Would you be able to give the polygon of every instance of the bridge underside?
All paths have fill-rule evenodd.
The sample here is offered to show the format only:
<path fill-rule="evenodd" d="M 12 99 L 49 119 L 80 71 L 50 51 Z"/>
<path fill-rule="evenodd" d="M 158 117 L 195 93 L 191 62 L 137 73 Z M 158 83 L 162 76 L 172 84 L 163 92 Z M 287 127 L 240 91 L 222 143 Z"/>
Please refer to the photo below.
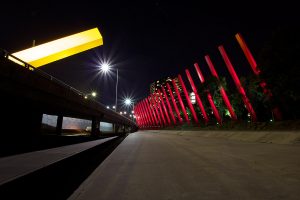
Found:
<path fill-rule="evenodd" d="M 32 71 L 18 65 L 6 59 L 0 59 L 0 64 L 1 68 L 0 73 L 0 80 L 1 116 L 1 126 L 7 131 L 16 130 L 13 132 L 21 132 L 37 133 L 41 124 L 42 114 L 47 114 L 70 117 L 107 122 L 134 127 L 136 127 L 132 121 L 108 109 L 104 106 L 95 101 L 84 99 L 84 95 L 75 89 L 58 82 L 51 80 L 53 77 L 42 76 L 35 71 Z"/>

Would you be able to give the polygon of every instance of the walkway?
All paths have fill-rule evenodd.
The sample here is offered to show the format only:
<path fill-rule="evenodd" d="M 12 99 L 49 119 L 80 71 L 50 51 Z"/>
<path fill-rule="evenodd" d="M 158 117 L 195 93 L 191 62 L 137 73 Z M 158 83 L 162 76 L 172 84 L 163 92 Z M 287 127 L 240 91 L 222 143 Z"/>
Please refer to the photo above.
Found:
<path fill-rule="evenodd" d="M 70 145 L 44 150 L 27 153 L 11 156 L 0 158 L 0 185 L 25 175 L 54 163 L 76 154 L 96 146 L 112 139 L 116 137 L 111 137 L 109 138 L 101 139 L 89 142 L 86 142 L 78 144 Z"/>
<path fill-rule="evenodd" d="M 167 200 L 172 199 L 244 199 L 299 199 L 300 193 L 300 146 L 242 142 L 222 139 L 176 135 L 146 132 L 137 132 L 128 136 L 115 150 L 85 181 L 73 194 L 69 199 L 81 199 L 88 200 L 92 199 L 119 200 L 163 199 Z"/>

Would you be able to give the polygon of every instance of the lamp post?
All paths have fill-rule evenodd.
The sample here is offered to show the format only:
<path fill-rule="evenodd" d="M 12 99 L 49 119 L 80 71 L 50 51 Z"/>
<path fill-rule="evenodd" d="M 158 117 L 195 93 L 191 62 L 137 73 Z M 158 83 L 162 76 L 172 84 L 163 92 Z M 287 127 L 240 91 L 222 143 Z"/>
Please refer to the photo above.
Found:
<path fill-rule="evenodd" d="M 100 67 L 101 71 L 105 74 L 110 72 L 111 70 L 111 65 L 108 63 L 104 62 L 102 63 L 101 63 Z M 116 113 L 117 111 L 117 104 L 118 88 L 118 70 L 116 67 L 116 73 L 117 77 L 116 84 L 116 95 L 115 102 L 115 106 L 113 106 L 113 107 Z"/>
<path fill-rule="evenodd" d="M 118 86 L 118 69 L 116 69 L 117 73 L 116 87 L 116 93 L 115 106 L 115 113 L 117 110 L 117 100 Z"/>
<path fill-rule="evenodd" d="M 133 99 L 127 97 L 127 98 L 124 99 L 124 103 L 126 107 L 130 107 L 128 108 L 130 109 L 132 105 L 132 109 L 134 107 L 134 103 Z M 129 114 L 132 115 L 134 114 L 133 111 L 130 111 Z"/>

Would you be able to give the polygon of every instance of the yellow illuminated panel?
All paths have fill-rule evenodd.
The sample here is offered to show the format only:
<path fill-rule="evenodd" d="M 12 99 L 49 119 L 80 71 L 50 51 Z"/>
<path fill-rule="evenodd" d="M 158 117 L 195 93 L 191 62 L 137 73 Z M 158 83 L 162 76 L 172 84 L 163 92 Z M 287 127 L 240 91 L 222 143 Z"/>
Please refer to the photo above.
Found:
<path fill-rule="evenodd" d="M 9 56 L 8 55 L 8 59 L 16 63 L 25 67 L 25 64 L 18 60 L 13 57 Z"/>
<path fill-rule="evenodd" d="M 62 59 L 81 52 L 85 51 L 98 46 L 103 45 L 103 40 L 98 28 L 94 28 L 89 30 L 82 32 L 69 36 L 43 44 L 27 49 L 11 54 L 18 58 L 35 67 L 39 67 L 58 60 Z M 13 61 L 15 60 L 11 59 L 13 57 L 8 57 Z"/>

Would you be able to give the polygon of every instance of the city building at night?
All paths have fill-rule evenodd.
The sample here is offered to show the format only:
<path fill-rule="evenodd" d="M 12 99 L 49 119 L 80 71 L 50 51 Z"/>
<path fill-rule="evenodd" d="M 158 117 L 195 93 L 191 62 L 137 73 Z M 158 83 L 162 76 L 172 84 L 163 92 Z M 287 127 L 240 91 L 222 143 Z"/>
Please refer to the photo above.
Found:
<path fill-rule="evenodd" d="M 167 78 L 163 78 L 154 82 L 150 84 L 150 94 L 157 92 L 161 87 L 165 87 L 164 88 L 166 91 L 169 97 L 169 93 L 166 85 L 168 82 L 174 94 L 174 89 L 172 83 L 172 78 L 170 77 L 165 77 Z M 177 76 L 176 78 L 175 76 L 174 80 L 177 86 L 179 91 L 181 92 L 182 90 L 181 84 L 180 86 Z"/>

